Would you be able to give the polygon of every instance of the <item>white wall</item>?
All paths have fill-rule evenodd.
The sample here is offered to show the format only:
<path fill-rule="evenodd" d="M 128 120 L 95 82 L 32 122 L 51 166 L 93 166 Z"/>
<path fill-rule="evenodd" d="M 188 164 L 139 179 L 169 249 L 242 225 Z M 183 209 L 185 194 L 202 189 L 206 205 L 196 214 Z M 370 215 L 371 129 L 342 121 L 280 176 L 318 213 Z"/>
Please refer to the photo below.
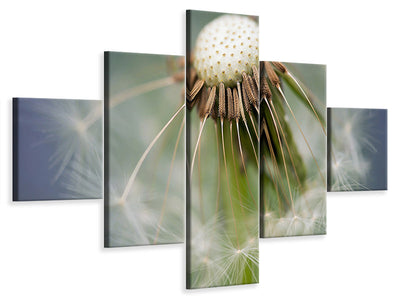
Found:
<path fill-rule="evenodd" d="M 400 47 L 398 43 L 400 23 L 396 1 L 355 1 L 343 0 L 329 1 L 229 1 L 228 5 L 214 1 L 164 1 L 158 4 L 151 1 L 42 1 L 3 0 L 0 5 L 0 57 L 1 149 L 0 254 L 0 299 L 143 299 L 167 297 L 173 299 L 206 297 L 210 299 L 228 298 L 301 299 L 399 299 L 400 248 L 399 244 L 400 210 L 398 175 L 395 170 L 399 165 L 399 145 L 398 141 L 400 97 L 399 92 Z M 389 192 L 328 194 L 328 236 L 320 237 L 262 240 L 260 244 L 260 285 L 191 291 L 184 290 L 184 245 L 103 250 L 102 245 L 102 201 L 69 201 L 38 203 L 11 203 L 11 98 L 16 96 L 37 97 L 103 99 L 102 53 L 106 50 L 176 54 L 184 54 L 184 10 L 189 8 L 260 15 L 261 60 L 327 63 L 328 67 L 328 106 L 389 108 Z"/>

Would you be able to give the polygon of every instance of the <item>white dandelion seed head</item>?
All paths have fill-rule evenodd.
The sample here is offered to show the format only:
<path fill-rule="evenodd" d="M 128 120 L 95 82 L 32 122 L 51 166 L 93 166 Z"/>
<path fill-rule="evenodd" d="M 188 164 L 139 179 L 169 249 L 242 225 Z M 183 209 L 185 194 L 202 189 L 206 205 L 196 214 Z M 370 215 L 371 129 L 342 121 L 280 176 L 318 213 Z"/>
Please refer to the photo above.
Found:
<path fill-rule="evenodd" d="M 217 86 L 221 81 L 228 87 L 234 87 L 236 83 L 242 81 L 242 72 L 252 74 L 252 65 L 258 66 L 259 62 L 258 49 L 258 24 L 247 17 L 234 15 L 224 15 L 211 22 L 203 28 L 198 37 L 194 51 L 194 65 L 200 79 L 204 79 L 208 86 Z"/>

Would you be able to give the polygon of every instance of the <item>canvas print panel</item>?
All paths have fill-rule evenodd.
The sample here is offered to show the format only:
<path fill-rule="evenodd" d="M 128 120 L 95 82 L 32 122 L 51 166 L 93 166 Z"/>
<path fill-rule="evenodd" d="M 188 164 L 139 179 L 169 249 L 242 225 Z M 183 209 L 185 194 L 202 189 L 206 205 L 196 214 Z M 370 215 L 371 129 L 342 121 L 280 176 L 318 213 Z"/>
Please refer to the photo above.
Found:
<path fill-rule="evenodd" d="M 258 17 L 197 11 L 187 11 L 187 52 L 186 57 L 187 75 L 186 79 L 187 119 L 186 151 L 187 162 L 187 231 L 187 288 L 198 288 L 256 283 L 259 279 L 259 256 L 258 239 L 259 233 L 258 160 L 258 114 L 259 84 L 258 33 Z"/>
<path fill-rule="evenodd" d="M 105 56 L 105 233 L 105 247 L 114 247 L 174 243 L 183 242 L 184 214 L 184 94 L 183 86 L 184 74 L 184 58 L 178 56 L 107 52 Z"/>
<path fill-rule="evenodd" d="M 28 98 L 13 98 L 13 201 L 36 200 L 85 199 L 102 197 L 102 102 L 98 100 L 75 100 Z"/>
<path fill-rule="evenodd" d="M 279 237 L 322 234 L 326 233 L 326 133 L 326 69 L 324 65 L 272 62 L 261 62 L 260 140 L 261 230 L 261 237 Z"/>
<path fill-rule="evenodd" d="M 328 108 L 328 148 L 329 146 L 328 159 L 329 174 L 328 181 L 328 191 L 354 191 L 383 190 L 387 190 L 387 110 L 383 109 L 336 108 Z"/>

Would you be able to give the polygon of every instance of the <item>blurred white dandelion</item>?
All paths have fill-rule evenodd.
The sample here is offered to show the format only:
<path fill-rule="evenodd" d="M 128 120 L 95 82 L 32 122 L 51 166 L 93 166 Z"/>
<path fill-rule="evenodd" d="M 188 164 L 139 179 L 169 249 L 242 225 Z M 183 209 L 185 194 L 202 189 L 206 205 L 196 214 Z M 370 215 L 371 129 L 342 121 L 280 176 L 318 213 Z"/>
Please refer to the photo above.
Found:
<path fill-rule="evenodd" d="M 382 189 L 386 189 L 387 183 L 387 111 L 380 109 L 333 108 L 329 108 L 329 138 L 328 142 L 329 146 L 329 168 L 328 187 L 329 191 L 377 190 Z"/>
<path fill-rule="evenodd" d="M 101 111 L 103 101 L 26 98 L 16 98 L 14 105 L 18 105 L 18 114 L 13 116 L 18 120 L 18 144 L 17 154 L 20 161 L 17 173 L 21 180 L 19 195 L 27 200 L 102 198 L 102 168 L 103 150 L 101 113 L 99 119 L 88 124 L 85 117 L 96 111 Z"/>

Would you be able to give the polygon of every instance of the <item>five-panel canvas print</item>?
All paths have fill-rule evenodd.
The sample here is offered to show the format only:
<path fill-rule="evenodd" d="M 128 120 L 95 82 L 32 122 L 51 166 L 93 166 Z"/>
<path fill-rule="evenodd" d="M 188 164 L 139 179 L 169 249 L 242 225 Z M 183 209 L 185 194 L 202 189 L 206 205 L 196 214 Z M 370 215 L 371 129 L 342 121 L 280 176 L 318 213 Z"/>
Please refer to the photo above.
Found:
<path fill-rule="evenodd" d="M 117 247 L 186 243 L 186 287 L 190 289 L 259 283 L 259 238 L 283 237 L 326 234 L 326 191 L 362 191 L 387 189 L 387 109 L 327 108 L 326 93 L 326 65 L 269 61 L 259 61 L 259 17 L 253 16 L 189 10 L 186 14 L 186 56 L 119 52 L 104 52 L 104 101 L 26 98 L 13 98 L 13 201 L 104 198 L 104 247 Z"/>

